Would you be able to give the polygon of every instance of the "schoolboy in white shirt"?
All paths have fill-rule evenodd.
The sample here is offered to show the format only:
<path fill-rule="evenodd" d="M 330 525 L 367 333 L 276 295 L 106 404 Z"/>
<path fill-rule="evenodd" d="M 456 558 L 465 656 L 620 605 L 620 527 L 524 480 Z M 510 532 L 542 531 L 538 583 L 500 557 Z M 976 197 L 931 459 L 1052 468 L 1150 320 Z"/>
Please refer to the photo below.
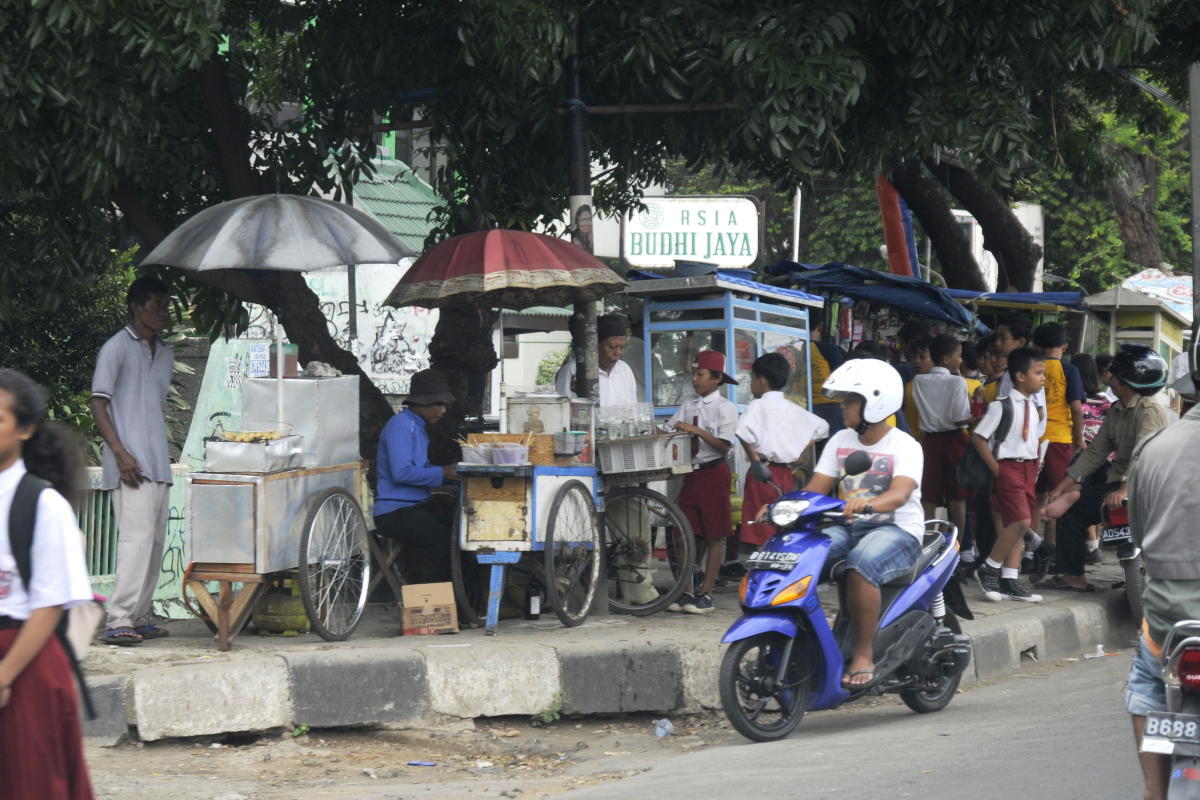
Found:
<path fill-rule="evenodd" d="M 1039 444 L 1045 425 L 1044 413 L 1034 398 L 1044 387 L 1044 359 L 1032 349 L 1021 347 L 1008 354 L 1008 372 L 1014 388 L 1008 395 L 991 403 L 972 435 L 972 443 L 996 478 L 991 507 L 999 518 L 998 533 L 992 551 L 975 574 L 987 599 L 998 602 L 1007 599 L 1038 603 L 1043 597 L 1027 592 L 1018 582 L 1023 536 L 1037 515 L 1036 483 L 1039 459 Z M 998 428 L 1003 410 L 1002 403 L 1011 403 L 1012 419 L 1007 435 L 999 445 L 994 456 L 989 441 Z"/>
<path fill-rule="evenodd" d="M 741 542 L 760 546 L 775 534 L 775 528 L 767 523 L 752 523 L 761 507 L 776 500 L 779 491 L 786 493 L 794 489 L 794 467 L 811 443 L 829 436 L 830 425 L 827 421 L 788 399 L 781 390 L 786 385 L 791 372 L 790 363 L 780 353 L 768 353 L 756 359 L 751 368 L 751 390 L 754 398 L 738 421 L 735 433 L 750 460 L 766 462 L 774 487 L 746 474 L 743 495 Z"/>
<path fill-rule="evenodd" d="M 734 438 L 738 415 L 736 406 L 720 393 L 720 386 L 738 383 L 725 372 L 726 361 L 723 353 L 709 350 L 697 354 L 691 378 L 695 394 L 687 397 L 667 423 L 667 428 L 692 434 L 693 472 L 688 474 L 676 502 L 686 516 L 695 535 L 707 543 L 707 554 L 702 585 L 693 593 L 686 593 L 667 609 L 707 615 L 714 610 L 711 592 L 724 559 L 725 540 L 732 535 L 731 494 L 731 474 L 728 458 Z"/>
<path fill-rule="evenodd" d="M 965 380 L 957 374 L 962 362 L 962 344 L 951 335 L 941 334 L 931 340 L 929 351 L 933 366 L 930 372 L 915 375 L 912 382 L 912 397 L 919 413 L 920 426 L 923 434 L 921 441 L 925 459 L 921 486 L 923 507 L 926 518 L 932 518 L 938 505 L 944 505 L 949 511 L 950 519 L 961 531 L 965 531 L 966 519 L 965 495 L 957 485 L 956 466 L 963 456 L 967 440 L 964 429 L 970 422 L 970 401 Z"/>

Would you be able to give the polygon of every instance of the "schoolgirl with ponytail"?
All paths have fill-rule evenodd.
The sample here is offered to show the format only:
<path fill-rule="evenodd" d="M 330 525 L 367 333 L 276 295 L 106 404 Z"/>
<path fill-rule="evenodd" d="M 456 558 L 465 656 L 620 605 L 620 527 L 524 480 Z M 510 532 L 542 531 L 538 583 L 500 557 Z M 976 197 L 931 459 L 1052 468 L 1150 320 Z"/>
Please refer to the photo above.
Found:
<path fill-rule="evenodd" d="M 0 369 L 0 799 L 16 800 L 91 800 L 93 796 L 83 751 L 79 703 L 70 662 L 54 631 L 64 610 L 93 599 L 85 559 L 72 505 L 83 500 L 86 489 L 80 449 L 65 429 L 47 420 L 45 399 L 40 387 L 24 374 L 10 369 Z M 10 543 L 9 521 L 17 487 L 28 472 L 50 484 L 37 495 L 31 562 L 31 578 L 26 586 Z"/>

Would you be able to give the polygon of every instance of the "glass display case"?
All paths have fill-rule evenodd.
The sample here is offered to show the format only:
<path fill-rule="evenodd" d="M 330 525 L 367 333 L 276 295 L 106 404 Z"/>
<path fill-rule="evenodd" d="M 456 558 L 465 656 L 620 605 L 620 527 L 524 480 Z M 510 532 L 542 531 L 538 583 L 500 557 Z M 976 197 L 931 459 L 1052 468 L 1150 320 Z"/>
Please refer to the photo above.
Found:
<path fill-rule="evenodd" d="M 721 270 L 717 274 L 691 278 L 646 278 L 633 281 L 627 292 L 644 299 L 643 314 L 646 400 L 653 403 L 656 417 L 670 416 L 691 389 L 690 373 L 697 353 L 708 348 L 726 354 L 728 371 L 740 384 L 721 387 L 742 412 L 751 399 L 750 368 L 756 358 L 771 351 L 783 354 L 792 366 L 792 374 L 784 393 L 804 407 L 811 408 L 809 340 L 809 309 L 823 307 L 821 296 L 759 283 Z"/>

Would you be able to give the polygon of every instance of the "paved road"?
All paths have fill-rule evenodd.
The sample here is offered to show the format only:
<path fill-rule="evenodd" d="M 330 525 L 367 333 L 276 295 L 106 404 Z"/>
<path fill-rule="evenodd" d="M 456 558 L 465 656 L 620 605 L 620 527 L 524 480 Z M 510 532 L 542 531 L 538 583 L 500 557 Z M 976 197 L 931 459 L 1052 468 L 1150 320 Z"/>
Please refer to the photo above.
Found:
<path fill-rule="evenodd" d="M 766 744 L 741 744 L 675 757 L 638 776 L 563 795 L 571 800 L 651 798 L 663 800 L 748 796 L 779 799 L 912 798 L 944 800 L 1112 800 L 1141 798 L 1141 783 L 1122 697 L 1129 661 L 1128 649 L 1117 656 L 1039 668 L 990 686 L 961 693 L 945 711 L 919 717 L 892 700 L 850 710 L 814 713 L 788 740 Z"/>

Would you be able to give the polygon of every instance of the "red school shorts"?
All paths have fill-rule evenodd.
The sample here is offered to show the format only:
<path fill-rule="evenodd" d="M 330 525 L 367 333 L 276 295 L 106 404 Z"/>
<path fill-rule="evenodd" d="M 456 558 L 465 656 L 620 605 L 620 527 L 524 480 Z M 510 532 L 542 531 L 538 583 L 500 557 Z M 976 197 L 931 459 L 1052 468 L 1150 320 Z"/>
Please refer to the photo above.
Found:
<path fill-rule="evenodd" d="M 774 502 L 780 494 L 776 487 L 784 494 L 793 490 L 795 481 L 792 471 L 785 466 L 769 466 L 773 485 L 760 482 L 749 475 L 746 476 L 743 493 L 742 521 L 740 535 L 740 540 L 745 544 L 762 545 L 776 533 L 776 528 L 767 522 L 754 523 L 754 519 L 761 508 Z"/>
<path fill-rule="evenodd" d="M 1048 442 L 1036 486 L 1037 492 L 1042 493 L 1050 492 L 1061 483 L 1074 456 L 1074 446 L 1070 443 Z"/>
<path fill-rule="evenodd" d="M 730 468 L 728 462 L 723 461 L 712 467 L 696 470 L 688 474 L 676 502 L 687 518 L 695 535 L 705 539 L 720 539 L 732 536 L 731 493 L 732 489 Z"/>
<path fill-rule="evenodd" d="M 951 501 L 965 500 L 966 495 L 957 485 L 956 466 L 964 457 L 967 439 L 964 432 L 959 430 L 945 432 L 925 433 L 921 443 L 924 454 L 924 462 L 921 487 L 922 501 L 944 506 Z"/>
<path fill-rule="evenodd" d="M 1002 525 L 1006 526 L 1022 520 L 1027 520 L 1031 522 L 1037 518 L 1037 503 L 1035 491 L 1037 477 L 1038 463 L 1036 459 L 1026 461 L 1000 460 L 999 464 L 1000 471 L 996 480 L 990 507 L 1001 516 Z"/>

